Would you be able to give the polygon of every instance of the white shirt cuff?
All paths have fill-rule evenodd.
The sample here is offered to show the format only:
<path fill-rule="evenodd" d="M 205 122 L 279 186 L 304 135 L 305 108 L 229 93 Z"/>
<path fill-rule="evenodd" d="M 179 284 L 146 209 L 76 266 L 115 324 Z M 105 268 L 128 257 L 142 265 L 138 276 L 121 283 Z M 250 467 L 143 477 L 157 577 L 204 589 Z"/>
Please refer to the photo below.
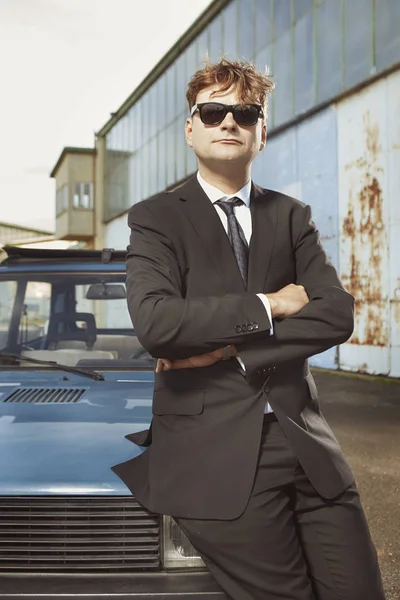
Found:
<path fill-rule="evenodd" d="M 265 295 L 266 294 L 257 294 L 258 298 L 259 297 L 263 304 L 266 310 L 271 326 L 270 331 L 270 335 L 273 335 L 274 332 L 273 327 L 272 317 L 272 313 L 269 301 Z"/>

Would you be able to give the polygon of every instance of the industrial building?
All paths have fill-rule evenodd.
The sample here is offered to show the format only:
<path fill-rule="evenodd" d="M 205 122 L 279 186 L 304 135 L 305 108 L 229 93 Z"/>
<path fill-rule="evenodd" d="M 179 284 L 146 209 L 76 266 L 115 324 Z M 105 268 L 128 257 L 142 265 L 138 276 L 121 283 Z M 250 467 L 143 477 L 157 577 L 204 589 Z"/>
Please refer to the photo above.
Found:
<path fill-rule="evenodd" d="M 0 246 L 11 245 L 20 245 L 33 244 L 47 242 L 54 240 L 54 233 L 46 230 L 40 230 L 15 224 L 4 222 L 0 222 Z"/>
<path fill-rule="evenodd" d="M 182 36 L 97 134 L 94 148 L 65 148 L 52 172 L 56 180 L 57 196 L 56 236 L 60 239 L 84 240 L 88 246 L 124 248 L 128 242 L 127 214 L 131 205 L 164 190 L 174 188 L 197 170 L 193 151 L 185 145 L 183 126 L 188 113 L 185 96 L 187 82 L 206 56 L 215 61 L 222 56 L 252 61 L 263 70 L 266 64 L 276 81 L 276 89 L 270 103 L 267 146 L 253 164 L 253 179 L 260 185 L 287 193 L 311 205 L 324 247 L 346 286 L 356 299 L 356 321 L 354 334 L 348 343 L 312 358 L 314 366 L 400 377 L 400 1 L 391 0 L 215 0 Z"/>

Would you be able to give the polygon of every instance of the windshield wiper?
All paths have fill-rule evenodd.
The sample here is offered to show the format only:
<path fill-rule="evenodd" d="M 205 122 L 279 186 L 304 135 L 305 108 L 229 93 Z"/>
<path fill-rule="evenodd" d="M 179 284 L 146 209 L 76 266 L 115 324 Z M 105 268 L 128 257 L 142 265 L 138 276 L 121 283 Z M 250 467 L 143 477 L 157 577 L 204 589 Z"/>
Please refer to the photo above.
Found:
<path fill-rule="evenodd" d="M 32 358 L 25 356 L 21 356 L 17 354 L 0 352 L 0 359 L 8 359 L 14 362 L 31 362 L 43 365 L 54 367 L 69 372 L 84 375 L 91 378 L 95 380 L 102 381 L 105 379 L 103 375 L 94 371 L 92 372 L 81 369 L 60 364 L 55 361 L 49 361 Z"/>

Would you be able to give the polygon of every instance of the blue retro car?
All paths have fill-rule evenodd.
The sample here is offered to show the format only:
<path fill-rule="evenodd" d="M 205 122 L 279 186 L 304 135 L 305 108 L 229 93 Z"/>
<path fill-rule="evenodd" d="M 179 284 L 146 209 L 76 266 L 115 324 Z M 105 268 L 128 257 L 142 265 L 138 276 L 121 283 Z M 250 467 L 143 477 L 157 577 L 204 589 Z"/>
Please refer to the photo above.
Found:
<path fill-rule="evenodd" d="M 133 457 L 144 450 L 124 438 L 127 434 L 147 428 L 151 419 L 154 361 L 138 341 L 129 316 L 126 300 L 124 252 L 111 250 L 48 250 L 5 247 L 0 266 L 0 598 L 113 598 L 118 599 L 221 599 L 225 597 L 214 582 L 195 550 L 171 518 L 151 513 L 142 508 L 110 467 Z"/>

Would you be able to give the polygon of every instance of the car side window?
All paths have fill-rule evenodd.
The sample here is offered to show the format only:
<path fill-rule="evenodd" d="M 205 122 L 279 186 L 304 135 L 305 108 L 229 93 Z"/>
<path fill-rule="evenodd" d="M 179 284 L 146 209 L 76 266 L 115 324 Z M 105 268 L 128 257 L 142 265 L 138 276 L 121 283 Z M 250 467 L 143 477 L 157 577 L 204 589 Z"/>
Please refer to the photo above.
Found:
<path fill-rule="evenodd" d="M 14 305 L 17 291 L 17 281 L 5 281 L 0 283 L 0 349 L 6 347 L 8 340 L 8 336 L 10 324 L 10 311 Z"/>

